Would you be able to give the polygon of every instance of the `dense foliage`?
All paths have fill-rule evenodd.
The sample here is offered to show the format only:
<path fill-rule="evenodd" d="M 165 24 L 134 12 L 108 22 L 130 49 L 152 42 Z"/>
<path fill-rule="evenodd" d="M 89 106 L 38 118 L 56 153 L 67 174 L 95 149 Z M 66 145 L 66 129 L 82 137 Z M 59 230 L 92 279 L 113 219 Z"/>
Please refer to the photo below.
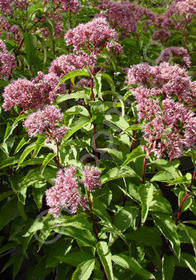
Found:
<path fill-rule="evenodd" d="M 179 266 L 195 277 L 196 273 L 196 202 L 195 198 L 196 154 L 195 146 L 196 140 L 196 0 L 166 1 L 150 0 L 146 1 L 76 0 L 47 0 L 43 1 L 13 0 L 0 0 L 0 103 L 0 172 L 1 176 L 0 203 L 0 251 L 2 279 L 67 279 L 92 280 L 151 279 L 172 280 Z"/>

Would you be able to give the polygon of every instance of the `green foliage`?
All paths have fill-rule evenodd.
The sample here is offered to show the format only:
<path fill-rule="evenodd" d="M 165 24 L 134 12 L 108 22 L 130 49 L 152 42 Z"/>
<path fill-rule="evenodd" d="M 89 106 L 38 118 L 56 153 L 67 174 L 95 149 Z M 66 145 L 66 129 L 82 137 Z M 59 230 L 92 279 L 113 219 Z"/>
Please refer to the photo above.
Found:
<path fill-rule="evenodd" d="M 55 279 L 90 280 L 153 279 L 172 280 L 178 267 L 189 269 L 192 274 L 196 275 L 196 227 L 195 176 L 196 152 L 193 147 L 182 154 L 190 164 L 190 168 L 185 164 L 185 170 L 180 160 L 171 160 L 167 157 L 158 159 L 153 153 L 149 154 L 144 149 L 143 129 L 145 122 L 138 119 L 138 108 L 131 89 L 127 85 L 126 70 L 134 64 L 145 63 L 154 65 L 164 47 L 183 46 L 188 50 L 193 62 L 188 73 L 195 81 L 196 39 L 194 32 L 196 26 L 195 17 L 180 29 L 168 28 L 171 34 L 170 38 L 164 42 L 152 40 L 153 33 L 160 28 L 151 25 L 145 30 L 145 24 L 148 19 L 145 15 L 138 23 L 136 31 L 132 33 L 110 22 L 110 24 L 117 32 L 123 52 L 117 55 L 105 47 L 105 38 L 99 45 L 101 51 L 97 56 L 96 67 L 88 64 L 81 68 L 74 65 L 74 71 L 56 73 L 59 77 L 59 83 L 50 93 L 56 93 L 58 86 L 65 85 L 66 89 L 63 94 L 56 94 L 56 99 L 50 104 L 60 109 L 63 115 L 63 123 L 67 129 L 63 138 L 59 140 L 54 138 L 48 126 L 45 132 L 31 137 L 23 124 L 25 119 L 39 108 L 24 110 L 16 106 L 9 112 L 3 109 L 4 95 L 0 99 L 0 173 L 1 177 L 0 202 L 0 256 L 3 260 L 0 278 L 5 279 L 11 273 L 13 279 L 18 279 L 26 262 L 29 268 L 24 279 L 31 280 Z M 39 71 L 47 74 L 52 61 L 62 55 L 77 54 L 73 47 L 65 44 L 64 36 L 68 30 L 92 20 L 99 11 L 97 1 L 81 0 L 81 9 L 76 13 L 62 9 L 62 4 L 56 4 L 57 1 L 45 1 L 41 4 L 34 0 L 23 10 L 16 8 L 16 1 L 12 1 L 13 11 L 4 15 L 2 10 L 0 15 L 9 22 L 10 26 L 7 30 L 2 25 L 0 37 L 6 45 L 8 52 L 15 56 L 17 65 L 8 79 L 0 80 L 0 90 L 2 94 L 13 81 L 19 79 L 31 79 L 37 77 Z M 46 199 L 46 191 L 55 185 L 58 172 L 72 166 L 77 167 L 76 174 L 78 185 L 78 194 L 85 198 L 86 208 L 79 207 L 76 213 L 72 213 L 71 208 L 66 206 L 55 216 L 48 212 L 49 203 Z M 83 183 L 84 176 L 83 171 L 86 166 L 96 166 L 101 172 L 100 180 L 101 184 L 100 190 L 97 185 L 91 193 Z M 168 9 L 171 1 L 147 0 L 149 1 L 129 1 L 148 8 L 155 13 L 162 13 Z M 95 54 L 96 50 L 93 44 L 86 50 L 86 41 L 81 48 L 89 54 Z M 181 58 L 172 57 L 170 64 L 178 63 L 182 64 Z M 190 252 L 185 251 L 183 244 L 191 246 Z M 173 19 L 177 21 L 183 18 L 174 14 Z M 43 85 L 40 81 L 36 86 L 41 90 Z M 10 32 L 10 27 L 14 27 L 18 31 Z M 46 89 L 44 95 L 50 94 Z M 134 89 L 141 85 L 133 85 Z M 191 109 L 195 114 L 195 106 Z M 59 28 L 63 30 L 58 35 Z M 69 66 L 66 60 L 65 68 Z M 80 83 L 81 78 L 85 84 Z"/>

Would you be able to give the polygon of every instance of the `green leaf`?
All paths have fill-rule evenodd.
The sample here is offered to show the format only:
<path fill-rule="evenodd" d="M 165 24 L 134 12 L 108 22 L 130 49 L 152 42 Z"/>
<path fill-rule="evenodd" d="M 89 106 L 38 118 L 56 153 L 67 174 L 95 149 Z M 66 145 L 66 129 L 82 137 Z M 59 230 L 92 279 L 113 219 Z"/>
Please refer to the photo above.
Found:
<path fill-rule="evenodd" d="M 165 280 L 172 280 L 173 278 L 174 271 L 175 269 L 175 260 L 169 256 L 163 256 L 162 261 L 162 279 Z"/>
<path fill-rule="evenodd" d="M 13 195 L 13 191 L 11 190 L 9 191 L 7 191 L 0 194 L 0 201 L 1 201 L 7 198 L 8 197 Z"/>
<path fill-rule="evenodd" d="M 38 135 L 38 138 L 35 143 L 35 148 L 33 153 L 33 157 L 36 157 L 41 149 L 44 145 L 44 144 L 46 141 L 46 137 L 41 135 Z"/>
<path fill-rule="evenodd" d="M 113 124 L 119 128 L 123 131 L 127 129 L 129 126 L 128 122 L 121 116 L 116 114 L 107 114 L 105 117 L 105 118 L 108 122 Z"/>
<path fill-rule="evenodd" d="M 166 171 L 160 171 L 154 175 L 150 181 L 153 182 L 157 181 L 160 182 L 171 183 L 172 180 L 173 182 L 173 178 L 172 174 L 171 174 Z"/>
<path fill-rule="evenodd" d="M 104 119 L 104 105 L 103 101 L 98 100 L 96 101 L 90 101 L 89 103 L 91 110 L 92 119 L 93 123 L 98 124 L 102 123 Z"/>
<path fill-rule="evenodd" d="M 118 254 L 120 255 L 113 255 L 112 257 L 112 261 L 116 263 L 118 265 L 124 268 L 132 271 L 137 274 L 141 276 L 145 279 L 155 279 L 154 275 L 153 275 L 149 272 L 143 268 L 142 267 L 135 259 L 122 254 Z"/>
<path fill-rule="evenodd" d="M 47 155 L 43 161 L 41 168 L 42 168 L 42 174 L 45 168 L 49 163 L 56 155 L 52 153 L 51 153 L 47 154 Z"/>
<path fill-rule="evenodd" d="M 126 206 L 118 212 L 114 217 L 113 219 L 113 223 L 116 227 L 122 231 L 122 232 L 126 230 L 130 227 L 131 227 L 134 229 L 136 229 L 136 220 L 138 216 L 139 212 L 139 208 L 136 206 Z"/>
<path fill-rule="evenodd" d="M 67 254 L 63 256 L 57 256 L 58 259 L 63 262 L 72 266 L 78 267 L 77 266 L 82 263 L 93 259 L 94 258 L 93 254 L 86 250 L 82 251 L 81 252 L 78 248 L 74 249 L 70 252 Z"/>
<path fill-rule="evenodd" d="M 180 246 L 180 242 L 179 237 L 177 231 L 177 227 L 173 219 L 168 215 L 164 213 L 154 213 L 153 211 L 152 215 L 155 223 L 164 236 L 170 241 L 173 249 L 178 259 L 180 259 L 181 251 Z"/>
<path fill-rule="evenodd" d="M 2 169 L 8 166 L 14 165 L 18 163 L 19 158 L 18 154 L 17 156 L 14 156 L 6 159 L 2 161 L 0 165 L 0 169 Z"/>
<path fill-rule="evenodd" d="M 18 163 L 19 165 L 23 163 L 23 162 L 26 158 L 35 148 L 35 143 L 33 143 L 31 144 L 25 148 L 25 149 L 21 155 L 19 160 Z"/>
<path fill-rule="evenodd" d="M 66 227 L 62 227 L 58 228 L 59 227 L 54 228 L 54 231 L 61 234 L 72 237 L 73 238 L 82 242 L 84 246 L 90 246 L 90 247 L 95 245 L 96 241 L 95 237 L 94 236 L 90 231 L 84 230 L 76 227 L 68 226 L 64 226 Z"/>
<path fill-rule="evenodd" d="M 66 81 L 70 79 L 72 80 L 72 83 L 74 83 L 74 79 L 79 76 L 85 76 L 89 77 L 90 76 L 88 72 L 80 70 L 75 70 L 77 71 L 73 71 L 67 74 L 63 77 L 61 79 L 58 85 L 58 86 L 65 82 Z"/>
<path fill-rule="evenodd" d="M 0 211 L 0 230 L 2 230 L 4 226 L 5 226 L 10 222 L 16 218 L 19 214 L 18 208 L 17 205 L 17 200 L 15 199 L 11 199 L 4 203 Z"/>
<path fill-rule="evenodd" d="M 65 94 L 64 96 L 64 94 L 57 97 L 56 102 L 58 104 L 71 99 L 77 99 L 75 100 L 81 99 L 85 99 L 90 100 L 90 96 L 87 94 L 83 92 L 75 92 L 77 93 Z"/>
<path fill-rule="evenodd" d="M 43 196 L 45 192 L 46 188 L 46 183 L 44 182 L 37 182 L 39 183 L 34 183 L 32 193 L 33 193 L 33 197 L 36 204 L 39 210 L 41 209 L 42 205 Z"/>
<path fill-rule="evenodd" d="M 99 241 L 96 245 L 98 255 L 99 255 L 101 262 L 104 267 L 106 275 L 108 280 L 114 280 L 113 270 L 112 267 L 111 254 L 108 247 L 107 243 L 104 241 Z"/>
<path fill-rule="evenodd" d="M 96 199 L 93 200 L 93 213 L 95 213 L 99 218 L 109 222 L 111 221 L 110 217 L 107 211 L 106 212 L 107 206 L 105 204 L 96 198 Z"/>
<path fill-rule="evenodd" d="M 112 91 L 115 92 L 116 88 L 115 90 L 115 85 L 113 79 L 107 74 L 103 72 L 98 74 L 108 82 L 110 86 Z"/>
<path fill-rule="evenodd" d="M 84 280 L 88 280 L 90 277 L 94 268 L 95 264 L 95 259 L 90 259 L 92 260 L 85 261 L 79 264 L 75 271 L 74 272 L 72 276 L 72 280 L 79 280 L 77 279 Z"/>
<path fill-rule="evenodd" d="M 190 254 L 184 253 L 182 253 L 181 262 L 185 264 L 191 271 L 195 276 L 196 274 L 196 257 Z"/>
<path fill-rule="evenodd" d="M 117 179 L 128 177 L 135 177 L 136 175 L 134 171 L 131 167 L 127 166 L 125 166 L 121 168 L 116 167 L 111 169 L 101 177 L 101 181 L 102 185 L 110 181 Z"/>
<path fill-rule="evenodd" d="M 153 227 L 149 227 L 143 226 L 144 227 L 140 227 L 137 231 L 130 231 L 125 235 L 128 240 L 135 241 L 141 244 L 152 247 L 153 246 L 161 246 L 162 244 L 162 240 L 161 240 L 159 231 L 157 229 Z"/>
<path fill-rule="evenodd" d="M 22 147 L 23 147 L 30 142 L 28 141 L 30 140 L 27 140 L 23 137 L 17 146 L 14 152 L 14 154 L 15 154 L 20 151 Z"/>
<path fill-rule="evenodd" d="M 132 161 L 140 157 L 145 157 L 146 155 L 146 153 L 142 150 L 141 146 L 139 146 L 133 150 L 126 159 L 122 165 L 125 166 L 128 164 Z"/>
<path fill-rule="evenodd" d="M 150 205 L 153 199 L 153 192 L 154 188 L 153 184 L 149 183 L 148 183 L 141 185 L 139 188 L 139 192 L 141 199 L 142 209 L 141 218 L 141 222 L 142 224 L 145 223 L 146 219 L 148 215 L 148 210 L 149 212 Z"/>
<path fill-rule="evenodd" d="M 24 36 L 24 43 L 26 55 L 30 70 L 32 73 L 33 74 L 37 74 L 37 71 L 41 70 L 42 63 L 40 58 L 36 55 L 37 44 L 36 40 L 37 40 L 35 35 L 30 33 L 25 33 Z"/>
<path fill-rule="evenodd" d="M 81 115 L 86 117 L 90 117 L 90 115 L 87 109 L 83 106 L 79 105 L 76 105 L 66 110 L 65 115 Z"/>
<path fill-rule="evenodd" d="M 63 141 L 63 143 L 67 141 L 74 133 L 81 129 L 85 126 L 90 123 L 90 120 L 86 118 L 82 117 L 79 119 L 74 123 L 72 125 L 69 129 L 70 129 L 72 130 L 68 132 L 65 137 Z"/>
<path fill-rule="evenodd" d="M 137 130 L 142 130 L 143 126 L 142 124 L 134 124 L 130 126 L 125 130 L 124 131 L 125 133 L 130 131 Z"/>
<path fill-rule="evenodd" d="M 155 192 L 157 193 L 154 193 L 152 202 L 151 202 L 150 206 L 149 211 L 155 212 L 159 212 L 170 213 L 170 214 L 172 213 L 172 209 L 171 205 L 167 199 L 163 197 L 163 195 L 159 192 Z"/>

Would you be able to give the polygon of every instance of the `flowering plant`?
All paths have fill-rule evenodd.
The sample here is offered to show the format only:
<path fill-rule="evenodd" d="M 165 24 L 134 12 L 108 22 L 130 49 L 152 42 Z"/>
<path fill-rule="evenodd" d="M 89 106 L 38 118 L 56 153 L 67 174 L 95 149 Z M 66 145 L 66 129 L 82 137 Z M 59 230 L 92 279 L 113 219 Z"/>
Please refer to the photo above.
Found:
<path fill-rule="evenodd" d="M 178 275 L 190 274 L 190 279 L 196 275 L 196 203 L 195 199 L 196 153 L 196 123 L 195 38 L 193 30 L 195 26 L 195 0 L 166 1 L 162 7 L 155 1 L 132 1 L 49 0 L 44 2 L 20 0 L 0 1 L 0 87 L 1 93 L 0 126 L 0 170 L 1 176 L 0 207 L 1 279 L 71 279 L 75 280 L 128 279 L 180 279 Z"/>

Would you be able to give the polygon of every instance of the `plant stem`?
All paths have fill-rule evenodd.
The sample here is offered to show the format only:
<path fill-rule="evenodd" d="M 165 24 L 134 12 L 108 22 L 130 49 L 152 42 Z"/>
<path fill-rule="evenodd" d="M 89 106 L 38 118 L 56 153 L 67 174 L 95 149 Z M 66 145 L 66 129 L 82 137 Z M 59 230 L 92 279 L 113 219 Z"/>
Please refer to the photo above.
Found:
<path fill-rule="evenodd" d="M 185 195 L 181 202 L 178 213 L 177 217 L 177 221 L 179 220 L 181 213 L 183 205 L 186 200 L 187 198 L 188 200 L 189 195 L 189 191 L 190 191 L 194 182 L 196 174 L 196 166 L 194 172 L 189 188 L 188 186 L 188 190 L 187 190 Z"/>
<path fill-rule="evenodd" d="M 144 159 L 143 165 L 142 178 L 142 184 L 146 183 L 145 182 L 145 169 L 147 158 L 146 156 Z"/>
<path fill-rule="evenodd" d="M 88 190 L 88 202 L 90 210 L 90 215 L 92 222 L 94 226 L 96 239 L 97 239 L 97 242 L 99 242 L 98 229 L 97 224 L 94 219 L 93 217 L 93 213 L 92 204 L 90 197 L 90 193 Z"/>

